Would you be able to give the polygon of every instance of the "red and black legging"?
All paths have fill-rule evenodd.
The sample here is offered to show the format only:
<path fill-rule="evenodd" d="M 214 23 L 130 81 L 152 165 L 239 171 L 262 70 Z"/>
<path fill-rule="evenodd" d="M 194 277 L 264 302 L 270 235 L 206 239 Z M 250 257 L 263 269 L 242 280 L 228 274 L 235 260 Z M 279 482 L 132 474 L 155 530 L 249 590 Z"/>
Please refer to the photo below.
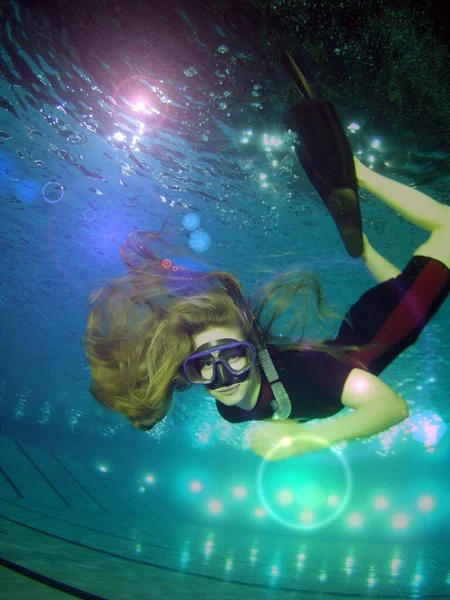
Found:
<path fill-rule="evenodd" d="M 442 305 L 450 290 L 450 271 L 443 263 L 427 257 L 413 256 L 406 267 L 400 275 L 376 286 L 365 293 L 345 314 L 352 325 L 343 322 L 337 336 L 331 345 L 348 345 L 355 344 L 361 346 L 369 344 L 374 346 L 349 355 L 350 360 L 355 356 L 364 363 L 371 373 L 378 375 L 404 350 L 415 342 L 426 325 Z"/>

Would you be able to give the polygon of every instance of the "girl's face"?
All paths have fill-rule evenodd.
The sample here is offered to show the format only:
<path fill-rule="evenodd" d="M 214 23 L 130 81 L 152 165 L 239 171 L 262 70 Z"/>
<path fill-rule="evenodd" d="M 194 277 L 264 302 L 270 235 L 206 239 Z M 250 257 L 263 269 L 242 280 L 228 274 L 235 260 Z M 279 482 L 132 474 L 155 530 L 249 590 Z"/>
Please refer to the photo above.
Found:
<path fill-rule="evenodd" d="M 243 382 L 227 387 L 220 388 L 213 390 L 206 388 L 209 395 L 227 406 L 238 406 L 246 410 L 251 410 L 255 405 L 257 401 L 261 385 L 261 374 L 258 366 L 255 366 L 250 369 L 249 377 Z M 229 338 L 235 339 L 239 341 L 246 341 L 243 333 L 238 327 L 216 327 L 200 333 L 193 336 L 194 351 L 204 344 L 217 340 Z"/>

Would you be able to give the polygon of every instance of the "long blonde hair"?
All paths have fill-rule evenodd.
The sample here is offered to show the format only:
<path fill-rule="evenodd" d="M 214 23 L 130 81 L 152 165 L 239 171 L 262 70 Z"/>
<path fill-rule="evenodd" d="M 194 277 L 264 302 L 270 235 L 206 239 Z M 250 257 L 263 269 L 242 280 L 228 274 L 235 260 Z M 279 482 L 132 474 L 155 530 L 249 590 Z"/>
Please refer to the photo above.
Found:
<path fill-rule="evenodd" d="M 172 406 L 174 390 L 186 390 L 190 386 L 181 372 L 182 361 L 193 351 L 192 336 L 207 329 L 222 326 L 238 326 L 247 337 L 251 326 L 245 314 L 237 307 L 220 282 L 221 277 L 230 278 L 242 292 L 238 279 L 231 273 L 219 271 L 201 272 L 171 265 L 169 260 L 163 261 L 149 247 L 163 232 L 167 218 L 159 232 L 138 230 L 131 232 L 120 249 L 121 258 L 128 269 L 127 276 L 108 280 L 90 295 L 89 311 L 83 345 L 89 363 L 92 380 L 90 391 L 96 400 L 113 410 L 126 416 L 135 427 L 145 430 L 150 428 L 167 414 Z M 306 348 L 322 351 L 344 360 L 349 352 L 358 350 L 358 346 L 333 347 L 322 341 L 303 341 L 304 330 L 311 318 L 316 315 L 322 322 L 327 317 L 339 316 L 327 307 L 319 279 L 313 275 L 295 269 L 280 275 L 260 289 L 256 299 L 247 299 L 266 342 L 281 351 Z M 276 319 L 294 305 L 293 318 L 289 324 L 297 339 L 271 334 Z M 267 322 L 263 323 L 262 314 L 272 304 Z"/>

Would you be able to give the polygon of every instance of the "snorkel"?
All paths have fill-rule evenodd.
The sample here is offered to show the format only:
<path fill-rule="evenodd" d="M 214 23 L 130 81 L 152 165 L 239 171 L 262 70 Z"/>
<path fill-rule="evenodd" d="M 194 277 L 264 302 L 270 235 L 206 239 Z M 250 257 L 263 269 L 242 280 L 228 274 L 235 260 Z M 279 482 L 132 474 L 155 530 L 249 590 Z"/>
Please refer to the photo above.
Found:
<path fill-rule="evenodd" d="M 265 376 L 269 383 L 275 399 L 271 402 L 271 406 L 274 411 L 273 419 L 284 420 L 288 418 L 291 412 L 292 406 L 288 395 L 281 381 L 275 367 L 266 345 L 261 335 L 255 318 L 244 299 L 239 289 L 231 279 L 221 277 L 220 280 L 229 295 L 251 324 L 251 328 L 248 337 L 249 341 L 253 345 Z"/>

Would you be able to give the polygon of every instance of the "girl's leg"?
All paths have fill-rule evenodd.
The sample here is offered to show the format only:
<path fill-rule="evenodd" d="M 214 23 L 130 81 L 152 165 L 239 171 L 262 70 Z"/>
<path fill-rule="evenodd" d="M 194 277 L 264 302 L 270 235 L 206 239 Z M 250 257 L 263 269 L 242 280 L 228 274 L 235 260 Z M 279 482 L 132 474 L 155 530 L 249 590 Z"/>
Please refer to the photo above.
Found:
<path fill-rule="evenodd" d="M 380 175 L 364 166 L 355 157 L 355 164 L 358 181 L 360 186 L 376 196 L 410 222 L 426 230 L 431 232 L 429 239 L 415 250 L 414 255 L 427 256 L 440 261 L 450 268 L 450 207 L 439 203 L 430 197 L 410 187 Z"/>
<path fill-rule="evenodd" d="M 364 249 L 362 257 L 367 267 L 379 284 L 397 276 L 402 272 L 400 270 L 381 255 L 371 246 L 365 234 L 363 234 L 364 244 Z"/>

